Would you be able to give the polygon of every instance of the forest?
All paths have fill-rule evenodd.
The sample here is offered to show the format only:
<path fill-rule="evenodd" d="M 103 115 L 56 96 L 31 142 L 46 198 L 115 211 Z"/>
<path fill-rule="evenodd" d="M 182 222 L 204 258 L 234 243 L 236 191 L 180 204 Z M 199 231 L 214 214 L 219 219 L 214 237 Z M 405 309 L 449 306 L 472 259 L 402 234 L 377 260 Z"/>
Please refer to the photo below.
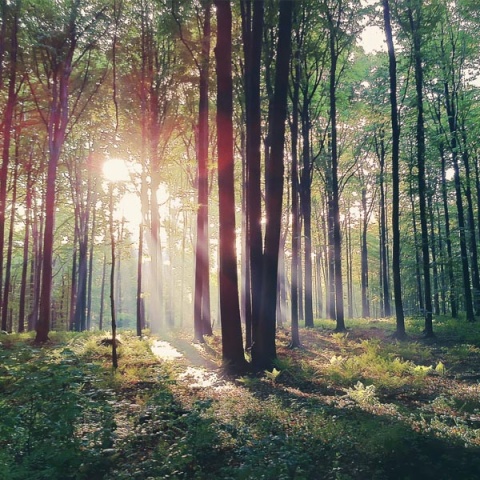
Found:
<path fill-rule="evenodd" d="M 0 479 L 328 478 L 478 478 L 479 417 L 480 217 L 480 8 L 471 0 L 0 0 L 0 395 Z M 180 357 L 165 358 L 158 345 L 170 345 Z M 194 377 L 199 368 L 208 379 Z M 52 451 L 42 444 L 49 437 Z"/>

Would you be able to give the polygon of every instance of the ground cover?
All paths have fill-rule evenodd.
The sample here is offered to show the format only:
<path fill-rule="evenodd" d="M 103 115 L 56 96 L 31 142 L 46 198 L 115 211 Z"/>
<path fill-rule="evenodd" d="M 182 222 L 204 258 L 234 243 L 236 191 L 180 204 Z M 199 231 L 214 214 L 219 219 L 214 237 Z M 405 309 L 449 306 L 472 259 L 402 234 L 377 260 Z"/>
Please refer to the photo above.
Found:
<path fill-rule="evenodd" d="M 0 479 L 66 480 L 187 479 L 478 479 L 480 470 L 480 334 L 477 326 L 440 318 L 435 325 L 437 337 L 431 341 L 422 339 L 420 322 L 409 320 L 409 341 L 393 341 L 391 321 L 355 321 L 346 334 L 333 334 L 333 322 L 318 322 L 315 328 L 301 331 L 302 349 L 289 349 L 289 331 L 281 328 L 278 332 L 278 362 L 272 371 L 232 378 L 224 375 L 220 367 L 220 338 L 213 336 L 203 345 L 191 345 L 191 331 L 139 339 L 129 332 L 120 332 L 119 369 L 112 373 L 109 342 L 101 342 L 106 333 L 55 333 L 46 348 L 35 348 L 30 335 L 5 335 L 0 338 Z"/>

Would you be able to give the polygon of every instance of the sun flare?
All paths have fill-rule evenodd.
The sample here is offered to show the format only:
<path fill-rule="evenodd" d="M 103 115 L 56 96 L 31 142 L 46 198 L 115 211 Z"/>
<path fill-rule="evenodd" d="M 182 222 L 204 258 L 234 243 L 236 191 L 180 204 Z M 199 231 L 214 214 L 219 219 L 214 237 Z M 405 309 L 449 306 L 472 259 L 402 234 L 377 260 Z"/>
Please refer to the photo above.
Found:
<path fill-rule="evenodd" d="M 125 160 L 117 158 L 111 158 L 106 161 L 103 165 L 102 169 L 103 175 L 106 181 L 114 183 L 128 181 L 130 178 L 130 172 Z"/>

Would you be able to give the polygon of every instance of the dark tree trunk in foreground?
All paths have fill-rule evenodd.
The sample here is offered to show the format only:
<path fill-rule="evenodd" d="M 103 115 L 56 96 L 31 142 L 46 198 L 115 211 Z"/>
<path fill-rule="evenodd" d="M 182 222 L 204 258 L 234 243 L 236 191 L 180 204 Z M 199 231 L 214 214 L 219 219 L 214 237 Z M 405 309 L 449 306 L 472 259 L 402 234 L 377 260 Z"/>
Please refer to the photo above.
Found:
<path fill-rule="evenodd" d="M 264 22 L 264 0 L 242 0 L 241 4 L 242 12 L 242 32 L 245 62 L 245 80 L 246 136 L 246 194 L 247 246 L 250 277 L 245 289 L 250 298 L 251 338 L 247 339 L 247 345 L 252 345 L 253 338 L 257 336 L 260 312 L 263 247 L 261 225 L 261 113 L 260 90 L 261 55 L 262 50 Z"/>
<path fill-rule="evenodd" d="M 418 189 L 419 206 L 420 210 L 421 240 L 422 260 L 424 284 L 425 320 L 425 328 L 424 332 L 425 336 L 429 337 L 433 336 L 433 314 L 430 267 L 429 234 L 427 222 L 428 214 L 426 202 L 427 189 L 425 175 L 425 136 L 423 90 L 423 71 L 421 45 L 420 18 L 421 13 L 420 6 L 415 19 L 412 9 L 408 8 L 408 12 L 411 31 L 413 38 L 416 93 L 417 120 L 416 129 L 417 155 Z"/>
<path fill-rule="evenodd" d="M 270 157 L 266 167 L 266 214 L 267 222 L 265 234 L 265 244 L 262 281 L 262 292 L 258 336 L 254 340 L 252 351 L 252 360 L 256 368 L 270 368 L 276 358 L 275 332 L 276 326 L 277 288 L 278 260 L 281 225 L 284 176 L 284 157 L 285 124 L 287 113 L 287 102 L 291 41 L 291 36 L 293 1 L 289 0 L 280 0 L 279 26 L 277 52 L 275 70 L 275 87 L 270 128 L 271 138 L 275 139 L 271 146 Z"/>
<path fill-rule="evenodd" d="M 225 369 L 237 371 L 245 369 L 246 365 L 243 346 L 239 300 L 235 224 L 234 151 L 233 132 L 233 91 L 232 68 L 232 15 L 230 1 L 216 0 L 218 25 L 217 36 L 217 44 L 215 49 L 217 82 L 217 119 L 218 164 L 220 249 L 220 271 L 219 275 L 220 299 L 220 310 L 222 337 L 222 358 Z"/>
<path fill-rule="evenodd" d="M 396 322 L 396 329 L 395 336 L 398 338 L 405 338 L 405 326 L 401 282 L 400 259 L 400 198 L 399 151 L 400 129 L 398 114 L 397 91 L 397 75 L 396 58 L 394 48 L 390 17 L 389 0 L 383 0 L 384 25 L 388 50 L 389 62 L 390 98 L 392 133 L 392 241 L 393 245 L 392 258 L 393 284 L 395 306 Z"/>

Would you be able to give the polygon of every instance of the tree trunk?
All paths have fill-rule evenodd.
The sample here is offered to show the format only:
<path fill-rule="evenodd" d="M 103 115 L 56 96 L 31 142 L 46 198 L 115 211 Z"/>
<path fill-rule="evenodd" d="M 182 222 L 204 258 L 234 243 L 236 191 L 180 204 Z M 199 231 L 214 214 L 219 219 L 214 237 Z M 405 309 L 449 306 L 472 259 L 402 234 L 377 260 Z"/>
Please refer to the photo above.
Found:
<path fill-rule="evenodd" d="M 10 41 L 10 51 L 8 81 L 8 95 L 2 121 L 3 128 L 2 162 L 0 170 L 0 303 L 2 303 L 2 295 L 3 291 L 2 287 L 3 277 L 3 255 L 5 239 L 5 231 L 7 200 L 7 188 L 8 170 L 10 155 L 11 134 L 14 116 L 14 111 L 17 100 L 16 86 L 17 78 L 17 56 L 18 44 L 17 40 L 18 24 L 18 13 L 16 9 L 13 13 L 12 27 Z M 7 19 L 7 6 L 3 5 L 1 13 L 5 15 L 2 19 L 1 35 L 3 40 L 5 37 Z M 0 60 L 3 64 L 3 51 L 0 51 Z M 2 324 L 4 323 L 2 318 Z"/>
<path fill-rule="evenodd" d="M 208 100 L 210 42 L 210 28 L 211 6 L 208 1 L 205 6 L 202 45 L 202 54 L 200 68 L 200 88 L 198 135 L 198 200 L 197 223 L 197 235 L 195 253 L 195 296 L 194 319 L 194 335 L 195 341 L 204 342 L 204 335 L 211 335 L 212 331 L 210 315 L 209 286 L 209 253 L 208 230 L 208 149 L 209 139 L 208 116 L 209 112 Z"/>
<path fill-rule="evenodd" d="M 29 258 L 31 220 L 32 200 L 32 163 L 33 147 L 28 162 L 25 168 L 27 173 L 26 186 L 25 213 L 25 229 L 23 241 L 23 254 L 22 267 L 21 282 L 19 304 L 19 323 L 18 330 L 21 334 L 25 329 L 25 318 L 27 294 L 27 277 Z"/>
<path fill-rule="evenodd" d="M 410 7 L 408 7 L 408 13 L 411 32 L 413 36 L 414 62 L 416 93 L 417 120 L 416 127 L 417 157 L 418 191 L 420 214 L 421 238 L 422 260 L 424 282 L 425 304 L 425 328 L 424 332 L 426 337 L 433 337 L 433 332 L 432 299 L 430 266 L 429 235 L 427 221 L 428 215 L 426 203 L 427 187 L 426 183 L 425 154 L 425 138 L 423 88 L 423 71 L 421 45 L 420 18 L 421 13 L 418 10 L 416 19 L 413 18 L 413 13 Z"/>
<path fill-rule="evenodd" d="M 337 108 L 336 103 L 337 71 L 338 55 L 336 37 L 336 28 L 331 13 L 327 11 L 327 17 L 329 25 L 329 45 L 330 55 L 329 90 L 330 121 L 331 123 L 331 160 L 332 204 L 332 225 L 334 273 L 335 297 L 335 309 L 336 331 L 341 332 L 346 331 L 344 315 L 343 284 L 342 271 L 342 247 L 339 198 L 340 192 L 338 178 L 338 163 L 339 159 L 338 154 L 337 125 Z"/>
<path fill-rule="evenodd" d="M 266 213 L 267 223 L 265 233 L 265 244 L 262 281 L 262 292 L 258 336 L 254 340 L 252 351 L 252 361 L 257 368 L 271 368 L 276 356 L 275 334 L 276 322 L 277 288 L 278 261 L 281 225 L 283 192 L 285 123 L 287 114 L 288 83 L 291 45 L 291 37 L 293 0 L 280 0 L 278 40 L 275 70 L 275 87 L 270 129 L 271 137 L 276 140 L 271 144 L 270 158 L 266 166 Z"/>
<path fill-rule="evenodd" d="M 396 319 L 396 329 L 395 336 L 400 339 L 405 337 L 405 326 L 401 283 L 400 240 L 400 188 L 399 155 L 400 125 L 398 115 L 397 92 L 397 72 L 396 61 L 390 17 L 390 13 L 389 0 L 382 0 L 384 19 L 384 25 L 388 50 L 389 66 L 390 99 L 391 113 L 392 137 L 392 241 L 393 245 L 392 258 L 393 283 Z"/>
<path fill-rule="evenodd" d="M 454 175 L 454 180 L 460 244 L 462 269 L 466 316 L 468 322 L 472 322 L 475 320 L 471 290 L 469 262 L 468 255 L 464 209 L 462 195 L 462 188 L 460 178 L 460 169 L 458 155 L 457 122 L 457 110 L 447 82 L 444 82 L 444 93 L 445 103 L 448 119 L 450 138 L 450 145 Z"/>
<path fill-rule="evenodd" d="M 366 186 L 363 186 L 362 191 L 362 223 L 361 246 L 361 278 L 362 300 L 362 318 L 369 318 L 370 316 L 369 282 L 368 253 L 367 237 L 368 227 L 368 219 L 369 215 L 367 210 L 367 193 Z"/>
<path fill-rule="evenodd" d="M 220 290 L 220 312 L 222 335 L 222 358 L 224 366 L 229 370 L 240 371 L 245 370 L 246 364 L 244 355 L 241 324 L 238 285 L 235 224 L 234 150 L 233 133 L 233 91 L 232 68 L 232 15 L 230 3 L 220 0 L 216 0 L 218 26 L 217 35 L 217 44 L 215 49 L 217 82 L 217 117 L 218 167 L 220 243 L 220 272 L 219 276 Z"/>
<path fill-rule="evenodd" d="M 246 136 L 246 176 L 247 240 L 248 244 L 250 277 L 249 284 L 251 295 L 251 319 L 252 341 L 258 335 L 260 316 L 263 247 L 261 225 L 261 115 L 260 88 L 260 79 L 263 37 L 264 21 L 264 0 L 243 0 L 241 4 L 242 10 L 242 29 L 245 63 L 245 80 Z"/>
<path fill-rule="evenodd" d="M 291 160 L 291 193 L 292 241 L 291 274 L 291 337 L 290 348 L 297 348 L 300 346 L 299 325 L 298 284 L 299 269 L 300 241 L 299 203 L 298 156 L 299 106 L 300 76 L 299 51 L 301 45 L 297 44 L 294 60 L 293 96 L 292 100 L 291 149 L 292 162 Z M 297 34 L 297 42 L 300 42 Z"/>
<path fill-rule="evenodd" d="M 385 199 L 385 181 L 384 177 L 385 171 L 385 148 L 384 133 L 383 128 L 381 129 L 379 141 L 375 143 L 378 145 L 377 150 L 377 154 L 380 164 L 380 176 L 379 180 L 380 184 L 380 220 L 379 224 L 380 232 L 380 272 L 382 291 L 382 296 L 383 306 L 381 316 L 384 317 L 391 317 L 390 290 L 389 269 L 388 252 L 387 227 L 386 211 L 387 209 Z"/>
<path fill-rule="evenodd" d="M 13 237 L 15 222 L 17 195 L 17 187 L 19 160 L 18 144 L 19 138 L 16 139 L 15 154 L 15 165 L 12 183 L 13 181 L 13 186 L 11 202 L 10 223 L 9 233 L 7 247 L 7 258 L 5 272 L 5 276 L 4 289 L 2 301 L 2 315 L 1 328 L 5 331 L 12 331 L 8 327 L 8 318 L 9 296 L 11 289 L 11 271 L 13 248 Z"/>
<path fill-rule="evenodd" d="M 143 316 L 142 299 L 142 281 L 143 249 L 143 227 L 141 223 L 139 226 L 139 240 L 138 247 L 137 270 L 137 284 L 136 307 L 136 332 L 138 337 L 141 337 L 144 326 Z"/>

